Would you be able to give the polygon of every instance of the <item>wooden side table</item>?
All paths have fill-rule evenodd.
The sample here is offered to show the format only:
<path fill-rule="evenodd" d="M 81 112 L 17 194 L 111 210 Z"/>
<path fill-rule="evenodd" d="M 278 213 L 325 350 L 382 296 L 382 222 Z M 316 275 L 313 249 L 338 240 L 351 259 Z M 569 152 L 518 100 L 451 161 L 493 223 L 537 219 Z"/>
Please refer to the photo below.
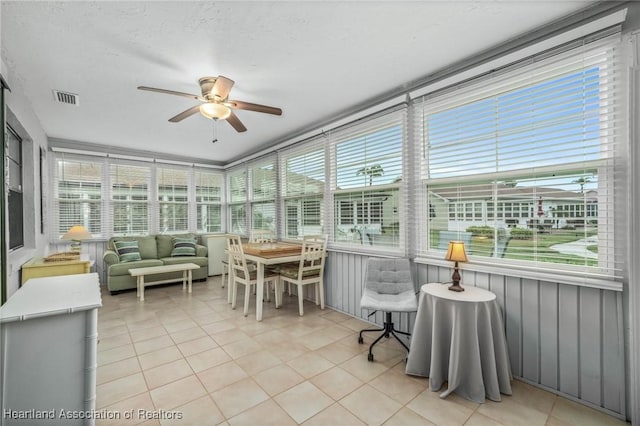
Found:
<path fill-rule="evenodd" d="M 81 255 L 79 260 L 60 261 L 52 262 L 46 262 L 41 258 L 34 258 L 27 262 L 22 267 L 22 276 L 21 283 L 23 284 L 28 280 L 33 278 L 90 273 L 92 262 L 87 255 Z"/>

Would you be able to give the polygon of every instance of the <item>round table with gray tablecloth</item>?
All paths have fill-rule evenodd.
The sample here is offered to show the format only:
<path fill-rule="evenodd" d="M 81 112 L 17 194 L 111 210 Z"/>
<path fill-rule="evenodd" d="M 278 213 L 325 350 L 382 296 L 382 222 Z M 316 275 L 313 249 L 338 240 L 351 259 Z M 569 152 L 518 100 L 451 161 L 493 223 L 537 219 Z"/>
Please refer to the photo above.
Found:
<path fill-rule="evenodd" d="M 463 292 L 449 291 L 447 285 L 433 283 L 422 286 L 406 369 L 406 374 L 429 377 L 430 390 L 439 391 L 446 381 L 449 387 L 439 396 L 443 399 L 452 392 L 472 401 L 482 403 L 488 398 L 494 401 L 501 401 L 500 393 L 511 395 L 511 372 L 502 313 L 494 294 L 481 288 L 466 286 Z"/>

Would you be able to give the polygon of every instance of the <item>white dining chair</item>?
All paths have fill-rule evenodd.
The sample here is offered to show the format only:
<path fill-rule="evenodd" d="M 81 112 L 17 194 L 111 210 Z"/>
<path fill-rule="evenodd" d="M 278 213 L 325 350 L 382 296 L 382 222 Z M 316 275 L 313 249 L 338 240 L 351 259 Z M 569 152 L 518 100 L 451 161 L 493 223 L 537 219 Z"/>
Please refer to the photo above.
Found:
<path fill-rule="evenodd" d="M 280 283 L 289 284 L 297 287 L 298 304 L 300 317 L 304 314 L 303 301 L 303 287 L 309 285 L 315 284 L 315 303 L 324 309 L 324 269 L 326 254 L 327 235 L 311 235 L 303 237 L 301 256 L 300 262 L 284 265 L 278 269 L 280 275 L 280 279 L 276 286 L 276 307 L 278 307 L 280 302 L 279 297 L 281 296 Z"/>
<path fill-rule="evenodd" d="M 244 253 L 240 236 L 236 235 L 227 236 L 228 249 L 230 261 L 230 269 L 229 273 L 232 275 L 231 298 L 232 309 L 235 309 L 236 305 L 238 285 L 245 285 L 244 296 L 244 308 L 243 312 L 244 316 L 248 315 L 249 302 L 251 295 L 251 286 L 257 284 L 257 270 L 250 271 L 248 267 L 246 258 Z M 274 282 L 279 276 L 271 271 L 264 270 L 264 283 Z"/>

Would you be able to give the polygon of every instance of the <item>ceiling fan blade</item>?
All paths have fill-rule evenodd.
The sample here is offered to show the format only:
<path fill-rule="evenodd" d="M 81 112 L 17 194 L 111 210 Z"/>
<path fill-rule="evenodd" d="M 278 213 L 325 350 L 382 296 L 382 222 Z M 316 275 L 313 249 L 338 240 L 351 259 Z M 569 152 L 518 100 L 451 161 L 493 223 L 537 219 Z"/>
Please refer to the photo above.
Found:
<path fill-rule="evenodd" d="M 169 119 L 168 121 L 173 122 L 179 122 L 188 117 L 198 112 L 199 112 L 200 106 L 201 105 L 197 105 L 195 106 L 190 108 L 184 111 Z"/>
<path fill-rule="evenodd" d="M 211 92 L 215 96 L 220 100 L 225 100 L 228 96 L 234 84 L 234 81 L 221 75 L 217 77 Z"/>
<path fill-rule="evenodd" d="M 279 108 L 263 105 L 246 102 L 235 100 L 231 100 L 225 103 L 228 107 L 242 110 L 246 110 L 264 113 L 276 115 L 281 115 L 283 111 Z"/>
<path fill-rule="evenodd" d="M 228 117 L 227 116 L 226 120 L 237 132 L 245 132 L 247 129 L 242 123 L 236 115 L 232 111 Z"/>
<path fill-rule="evenodd" d="M 196 95 L 180 92 L 164 89 L 150 87 L 144 86 L 138 86 L 137 88 L 140 90 L 150 91 L 155 92 L 174 95 L 190 98 L 203 101 L 207 101 L 203 97 Z"/>

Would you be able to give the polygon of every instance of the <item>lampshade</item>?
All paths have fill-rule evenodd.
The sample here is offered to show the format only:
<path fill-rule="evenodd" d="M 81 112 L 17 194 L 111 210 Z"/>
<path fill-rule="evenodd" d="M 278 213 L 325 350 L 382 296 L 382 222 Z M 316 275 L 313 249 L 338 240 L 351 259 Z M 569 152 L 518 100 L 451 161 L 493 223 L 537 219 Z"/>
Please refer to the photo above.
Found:
<path fill-rule="evenodd" d="M 447 252 L 445 258 L 446 260 L 455 261 L 455 265 L 454 272 L 452 276 L 452 285 L 448 289 L 452 291 L 459 292 L 465 291 L 460 285 L 460 281 L 461 277 L 458 268 L 458 262 L 466 262 L 468 261 L 463 241 L 450 241 L 449 243 Z"/>
<path fill-rule="evenodd" d="M 92 236 L 84 226 L 80 225 L 73 225 L 62 237 L 62 239 L 69 240 L 79 241 L 92 238 Z"/>
<path fill-rule="evenodd" d="M 211 102 L 207 102 L 202 104 L 199 109 L 201 114 L 206 117 L 212 119 L 226 119 L 231 113 L 231 109 L 226 106 L 225 105 Z"/>
<path fill-rule="evenodd" d="M 446 260 L 462 262 L 467 262 L 468 260 L 465 249 L 464 242 L 462 241 L 450 241 L 448 246 L 448 250 L 445 257 Z"/>

